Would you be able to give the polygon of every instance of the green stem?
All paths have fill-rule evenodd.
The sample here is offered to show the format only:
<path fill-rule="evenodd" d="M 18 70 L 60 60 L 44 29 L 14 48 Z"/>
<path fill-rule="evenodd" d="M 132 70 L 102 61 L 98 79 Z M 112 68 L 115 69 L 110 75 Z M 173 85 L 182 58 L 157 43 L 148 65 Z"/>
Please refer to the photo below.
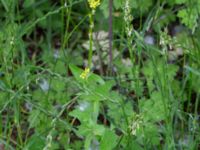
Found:
<path fill-rule="evenodd" d="M 92 61 L 93 49 L 93 34 L 92 36 L 93 33 L 94 23 L 93 19 L 94 11 L 93 9 L 92 12 L 89 16 L 90 25 L 89 34 L 89 50 L 88 63 L 88 67 L 91 68 Z"/>

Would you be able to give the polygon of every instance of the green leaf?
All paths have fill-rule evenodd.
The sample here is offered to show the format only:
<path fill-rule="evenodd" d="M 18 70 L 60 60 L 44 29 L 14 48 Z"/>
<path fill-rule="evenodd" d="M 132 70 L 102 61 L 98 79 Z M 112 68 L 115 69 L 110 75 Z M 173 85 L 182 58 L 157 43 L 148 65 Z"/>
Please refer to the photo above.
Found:
<path fill-rule="evenodd" d="M 87 135 L 85 140 L 84 145 L 85 150 L 89 150 L 91 148 L 89 148 L 93 137 L 92 134 L 88 134 L 90 135 Z"/>
<path fill-rule="evenodd" d="M 175 0 L 176 4 L 182 4 L 187 2 L 187 0 Z"/>
<path fill-rule="evenodd" d="M 69 67 L 72 73 L 76 79 L 76 80 L 80 82 L 84 82 L 86 80 L 84 78 L 83 80 L 80 76 L 81 74 L 84 70 L 79 68 L 72 64 L 70 64 Z M 93 73 L 89 73 L 88 79 L 86 79 L 87 82 L 88 80 L 88 83 L 93 85 L 96 81 L 97 82 L 101 84 L 104 84 L 105 82 L 101 77 Z"/>
<path fill-rule="evenodd" d="M 76 79 L 77 80 L 81 80 L 80 76 L 83 71 L 83 70 L 79 68 L 72 64 L 70 64 L 69 67 L 73 75 Z"/>
<path fill-rule="evenodd" d="M 86 103 L 82 102 L 83 103 L 79 103 L 79 104 L 76 109 L 75 109 L 69 113 L 69 115 L 74 117 L 78 119 L 81 123 L 88 122 L 89 122 L 89 121 L 91 118 L 92 112 L 92 108 L 90 107 L 91 105 L 90 103 Z"/>
<path fill-rule="evenodd" d="M 122 2 L 124 1 L 120 0 L 114 0 L 113 3 L 113 4 L 116 9 L 118 9 L 123 7 L 123 3 Z"/>
<path fill-rule="evenodd" d="M 105 127 L 102 125 L 100 125 L 96 123 L 92 120 L 90 119 L 87 123 L 81 124 L 79 127 L 79 134 L 83 135 L 84 136 L 90 135 L 91 134 L 95 136 L 103 136 L 103 135 L 105 131 Z"/>
<path fill-rule="evenodd" d="M 9 10 L 7 4 L 5 1 L 6 0 L 1 0 L 2 3 L 7 13 Z"/>
<path fill-rule="evenodd" d="M 129 145 L 126 145 L 124 149 L 125 150 L 145 150 L 133 139 L 131 140 L 130 141 Z"/>
<path fill-rule="evenodd" d="M 103 135 L 105 131 L 105 127 L 102 125 L 95 124 L 93 127 L 93 134 L 98 136 L 102 136 Z"/>
<path fill-rule="evenodd" d="M 62 74 L 66 74 L 66 70 L 65 63 L 61 61 L 58 61 L 55 67 L 55 72 Z"/>
<path fill-rule="evenodd" d="M 177 72 L 178 68 L 178 66 L 171 64 L 167 64 L 162 60 L 160 59 L 155 62 L 149 61 L 146 62 L 143 69 L 142 69 L 145 76 L 146 76 L 147 82 L 148 87 L 150 92 L 152 92 L 155 86 L 153 83 L 153 80 L 158 83 L 160 83 L 162 87 L 166 86 L 166 81 L 169 85 L 169 83 L 172 83 Z M 156 84 L 158 85 L 160 84 Z"/>
<path fill-rule="evenodd" d="M 93 73 L 90 73 L 92 74 L 88 77 L 88 81 L 91 83 L 97 82 L 101 84 L 104 84 L 105 82 L 100 76 Z"/>
<path fill-rule="evenodd" d="M 183 9 L 178 12 L 178 17 L 181 18 L 181 22 L 187 26 L 191 29 L 193 29 L 194 25 L 198 24 L 197 23 L 198 16 L 196 12 L 195 14 L 195 12 L 190 10 L 191 9 Z M 188 13 L 189 12 L 191 13 Z"/>
<path fill-rule="evenodd" d="M 52 82 L 51 80 L 52 87 L 53 89 L 61 94 L 64 90 L 66 85 L 66 83 L 59 79 L 52 79 Z"/>
<path fill-rule="evenodd" d="M 137 0 L 137 4 L 139 8 L 142 13 L 147 12 L 150 7 L 152 6 L 153 2 L 152 0 Z M 135 1 L 136 0 L 134 0 L 134 1 Z"/>
<path fill-rule="evenodd" d="M 168 106 L 168 102 L 166 98 L 162 97 L 161 93 L 157 92 L 153 92 L 151 95 L 151 98 L 148 100 L 142 100 L 139 102 L 139 106 L 144 118 L 144 120 L 148 121 L 157 122 L 155 121 L 160 121 L 166 119 L 166 117 L 169 111 L 167 106 Z"/>
<path fill-rule="evenodd" d="M 45 138 L 40 136 L 41 135 L 33 134 L 29 139 L 26 146 L 25 145 L 24 150 L 34 150 L 39 149 L 37 150 L 42 149 L 43 149 L 45 145 Z"/>
<path fill-rule="evenodd" d="M 158 125 L 153 124 L 155 123 L 148 122 L 144 122 L 144 123 L 143 127 L 139 128 L 138 133 L 137 131 L 137 135 L 142 137 L 142 136 L 144 137 L 146 141 L 148 141 L 153 145 L 159 145 L 160 143 L 161 136 L 160 135 L 158 129 Z"/>
<path fill-rule="evenodd" d="M 104 16 L 106 17 L 104 18 L 108 18 L 109 14 L 109 11 L 107 11 L 108 9 L 108 4 L 109 4 L 107 0 L 106 0 L 102 1 L 102 2 L 100 6 L 101 11 L 102 11 Z"/>
<path fill-rule="evenodd" d="M 35 3 L 35 0 L 25 0 L 23 4 L 23 8 L 24 6 L 25 8 L 29 7 Z"/>
<path fill-rule="evenodd" d="M 38 110 L 35 110 L 31 111 L 31 113 L 28 119 L 29 123 L 31 128 L 37 126 L 39 124 L 40 120 L 39 119 L 40 111 Z"/>
<path fill-rule="evenodd" d="M 3 83 L 5 82 L 0 80 L 0 89 L 3 90 L 7 89 L 7 87 L 5 83 Z"/>
<path fill-rule="evenodd" d="M 112 131 L 108 129 L 106 129 L 103 136 L 101 141 L 100 144 L 100 150 L 112 150 L 117 144 L 117 135 Z"/>

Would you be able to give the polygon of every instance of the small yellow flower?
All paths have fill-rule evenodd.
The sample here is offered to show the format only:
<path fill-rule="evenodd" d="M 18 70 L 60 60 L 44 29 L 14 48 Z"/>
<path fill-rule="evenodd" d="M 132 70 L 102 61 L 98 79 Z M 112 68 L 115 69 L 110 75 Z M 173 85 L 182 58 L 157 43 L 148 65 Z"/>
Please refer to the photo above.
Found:
<path fill-rule="evenodd" d="M 96 9 L 96 6 L 97 8 L 100 4 L 100 0 L 88 0 L 88 1 L 90 8 L 95 9 Z"/>
<path fill-rule="evenodd" d="M 90 71 L 90 69 L 89 68 L 85 68 L 84 72 L 82 72 L 80 76 L 82 79 L 86 79 L 87 78 Z"/>

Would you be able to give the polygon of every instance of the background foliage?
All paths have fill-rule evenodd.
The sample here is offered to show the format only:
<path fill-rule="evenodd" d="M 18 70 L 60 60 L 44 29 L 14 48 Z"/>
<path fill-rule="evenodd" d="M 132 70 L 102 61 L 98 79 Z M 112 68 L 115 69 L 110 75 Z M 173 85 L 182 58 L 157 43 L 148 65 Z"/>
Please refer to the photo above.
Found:
<path fill-rule="evenodd" d="M 62 0 L 58 1 L 48 0 L 0 0 L 0 7 L 0 126 L 0 149 L 25 149 L 29 150 L 44 149 L 72 149 L 77 150 L 81 149 L 102 150 L 121 149 L 126 150 L 139 149 L 187 149 L 196 150 L 200 148 L 200 130 L 199 126 L 200 120 L 200 46 L 199 42 L 200 34 L 199 24 L 200 6 L 200 0 L 130 0 L 130 14 L 133 18 L 129 23 L 134 27 L 130 38 L 126 34 L 126 22 L 124 22 L 124 10 L 125 0 L 113 0 L 113 38 L 112 42 L 113 48 L 112 72 L 109 67 L 108 36 L 109 4 L 107 0 L 102 0 L 94 15 L 93 52 L 93 65 L 86 81 L 79 76 L 87 65 L 87 61 L 89 42 L 88 34 L 89 30 L 89 19 L 88 15 L 91 11 L 86 0 Z"/>

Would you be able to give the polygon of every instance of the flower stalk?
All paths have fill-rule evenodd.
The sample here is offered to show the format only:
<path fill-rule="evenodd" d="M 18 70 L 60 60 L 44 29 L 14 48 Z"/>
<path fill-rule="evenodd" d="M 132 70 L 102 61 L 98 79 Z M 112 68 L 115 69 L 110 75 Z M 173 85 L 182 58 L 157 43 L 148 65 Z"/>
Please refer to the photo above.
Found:
<path fill-rule="evenodd" d="M 87 79 L 88 75 L 89 75 L 90 69 L 92 65 L 93 48 L 93 37 L 94 21 L 93 16 L 94 16 L 96 8 L 100 5 L 100 0 L 88 0 L 89 7 L 91 8 L 91 11 L 89 15 L 89 24 L 90 22 L 89 31 L 89 46 L 88 61 L 88 67 L 85 68 L 84 72 L 81 72 L 83 73 L 79 76 L 83 79 Z"/>

